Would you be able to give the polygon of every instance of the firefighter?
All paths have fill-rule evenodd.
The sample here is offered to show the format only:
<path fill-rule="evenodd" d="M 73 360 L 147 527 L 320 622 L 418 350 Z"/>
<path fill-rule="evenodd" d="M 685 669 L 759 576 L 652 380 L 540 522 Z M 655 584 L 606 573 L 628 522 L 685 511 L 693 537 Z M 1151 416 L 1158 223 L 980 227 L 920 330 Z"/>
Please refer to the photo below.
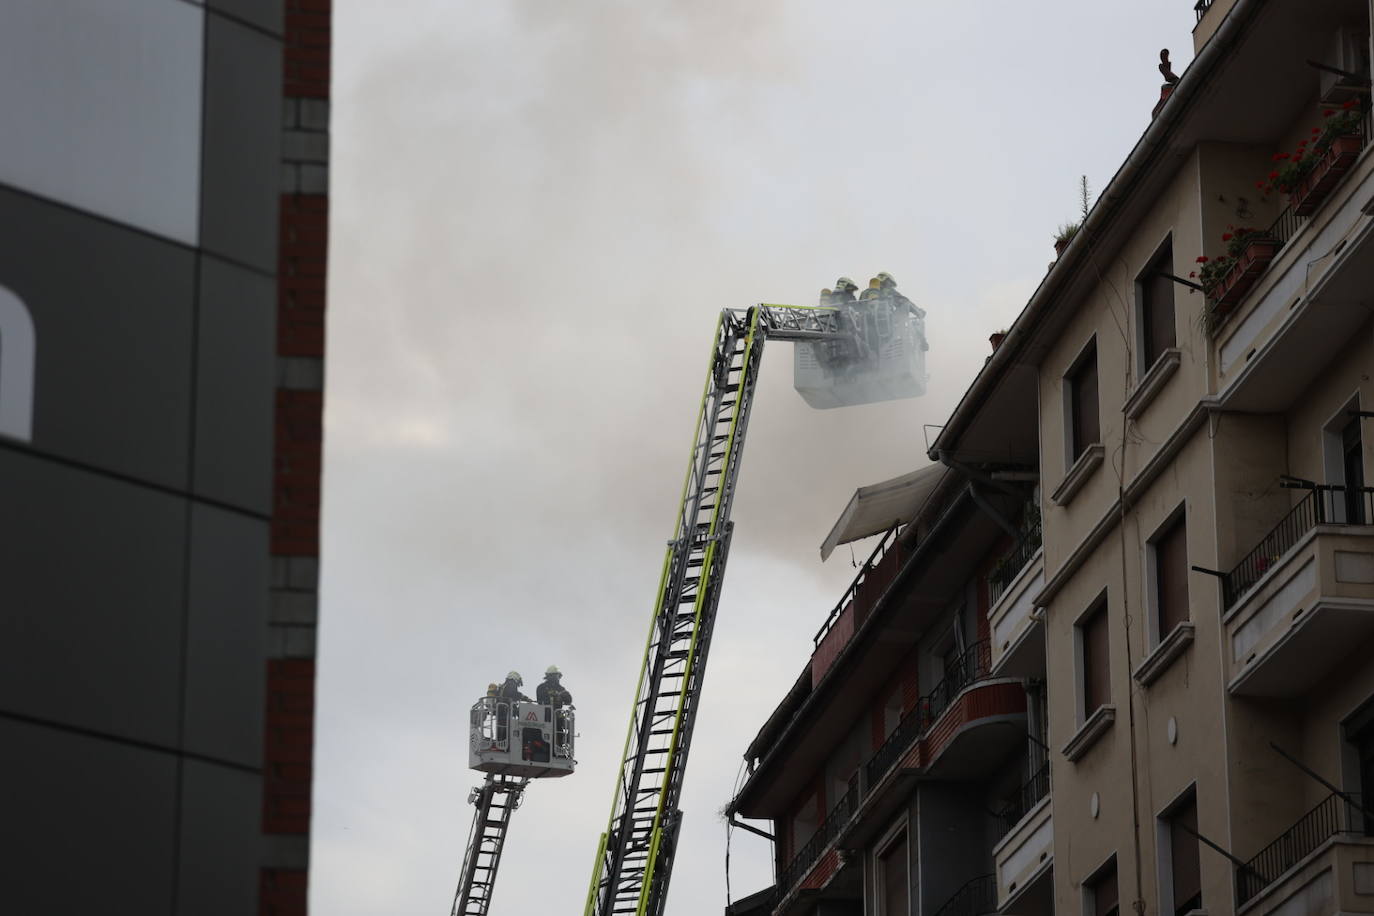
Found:
<path fill-rule="evenodd" d="M 567 756 L 567 714 L 562 711 L 562 706 L 572 707 L 572 695 L 561 683 L 561 672 L 556 665 L 551 665 L 546 669 L 544 682 L 537 687 L 536 694 L 539 702 L 552 707 L 551 711 L 555 722 L 555 753 L 559 756 Z M 546 710 L 546 718 L 550 712 Z"/>
<path fill-rule="evenodd" d="M 845 277 L 840 277 L 836 282 L 835 287 L 831 295 L 831 304 L 839 306 L 856 300 L 855 293 L 857 286 L 852 279 Z"/>
<path fill-rule="evenodd" d="M 545 680 L 537 687 L 536 696 L 539 703 L 557 708 L 566 705 L 572 706 L 572 698 L 570 692 L 561 685 L 561 672 L 556 665 L 550 665 L 545 671 Z"/>
<path fill-rule="evenodd" d="M 511 670 L 507 675 L 505 680 L 499 689 L 499 699 L 512 703 L 518 701 L 528 702 L 532 699 L 518 689 L 523 685 L 523 679 L 517 671 Z"/>
<path fill-rule="evenodd" d="M 528 702 L 532 699 L 519 690 L 524 681 L 517 671 L 511 670 L 507 675 L 505 680 L 499 687 L 497 697 L 497 743 L 503 747 L 507 744 L 509 719 L 515 714 L 514 706 L 517 701 L 524 701 Z M 500 708 L 502 704 L 508 704 L 504 710 Z"/>

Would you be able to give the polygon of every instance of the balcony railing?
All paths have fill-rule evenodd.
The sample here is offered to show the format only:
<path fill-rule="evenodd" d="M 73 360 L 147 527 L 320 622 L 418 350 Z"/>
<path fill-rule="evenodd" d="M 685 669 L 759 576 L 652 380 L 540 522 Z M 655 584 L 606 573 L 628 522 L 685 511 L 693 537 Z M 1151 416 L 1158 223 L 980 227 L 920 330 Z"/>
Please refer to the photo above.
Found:
<path fill-rule="evenodd" d="M 1050 782 L 1049 764 L 1047 760 L 1018 791 L 1017 796 L 998 813 L 1000 827 L 997 839 L 1004 837 L 1044 798 L 1049 794 Z"/>
<path fill-rule="evenodd" d="M 854 780 L 846 793 L 830 810 L 816 832 L 794 856 L 789 864 L 779 873 L 775 901 L 780 898 L 798 882 L 815 863 L 824 851 L 853 816 L 857 810 L 861 795 L 858 784 Z"/>
<path fill-rule="evenodd" d="M 1197 0 L 1194 8 L 1197 21 L 1200 22 L 1212 4 L 1213 0 Z"/>
<path fill-rule="evenodd" d="M 989 577 L 989 594 L 990 604 L 996 604 L 1011 583 L 1030 561 L 1042 544 L 1042 532 L 1039 511 L 1033 506 L 1028 506 L 1025 526 L 1020 539 L 1013 549 L 997 566 Z"/>
<path fill-rule="evenodd" d="M 1300 216 L 1294 212 L 1293 205 L 1288 205 L 1268 228 L 1265 234 L 1279 243 L 1278 250 L 1280 254 L 1288 243 L 1309 220 L 1311 216 Z M 1374 134 L 1374 108 L 1369 101 L 1365 101 L 1360 126 L 1357 135 L 1361 141 L 1361 149 L 1369 143 Z M 1216 314 L 1210 314 L 1208 330 L 1214 334 L 1234 315 L 1240 311 L 1238 306 Z M 1211 4 L 1211 0 L 1202 0 L 1197 5 L 1199 21 Z"/>
<path fill-rule="evenodd" d="M 899 525 L 895 525 L 885 533 L 848 588 L 837 603 L 813 638 L 813 643 L 817 648 L 841 616 L 847 604 L 856 598 L 868 577 L 878 566 L 887 554 L 896 544 L 896 536 L 899 529 Z"/>
<path fill-rule="evenodd" d="M 899 758 L 919 736 L 925 733 L 940 717 L 955 697 L 965 688 L 988 674 L 990 665 L 990 645 L 988 640 L 980 640 L 969 647 L 947 668 L 945 677 L 925 696 L 920 697 L 916 705 L 901 721 L 866 765 L 867 785 L 874 786 L 889 771 Z"/>
<path fill-rule="evenodd" d="M 935 916 L 978 916 L 997 912 L 997 887 L 995 874 L 988 874 L 971 879 L 957 891 L 936 911 Z"/>
<path fill-rule="evenodd" d="M 1287 871 L 1315 851 L 1330 838 L 1342 833 L 1359 833 L 1362 820 L 1360 809 L 1333 793 L 1299 819 L 1291 828 L 1242 866 L 1236 866 L 1237 904 L 1243 905 L 1280 879 Z"/>
<path fill-rule="evenodd" d="M 1271 570 L 1289 550 L 1317 525 L 1328 524 L 1364 525 L 1374 521 L 1374 488 L 1351 488 L 1329 485 L 1316 485 L 1223 579 L 1224 607 L 1227 611 Z"/>

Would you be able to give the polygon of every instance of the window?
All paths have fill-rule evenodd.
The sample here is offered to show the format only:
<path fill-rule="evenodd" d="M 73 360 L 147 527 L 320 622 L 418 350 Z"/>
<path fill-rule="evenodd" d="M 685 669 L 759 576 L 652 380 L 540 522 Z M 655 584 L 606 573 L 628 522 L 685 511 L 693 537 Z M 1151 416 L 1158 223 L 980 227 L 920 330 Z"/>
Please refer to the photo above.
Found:
<path fill-rule="evenodd" d="M 1202 907 L 1200 860 L 1200 848 L 1197 836 L 1197 808 L 1195 795 L 1190 792 L 1188 796 L 1173 806 L 1161 820 L 1161 845 L 1167 844 L 1167 851 L 1161 847 L 1160 868 L 1168 871 L 1161 876 L 1161 895 L 1170 905 L 1169 912 L 1182 916 Z"/>
<path fill-rule="evenodd" d="M 27 441 L 31 440 L 35 358 L 35 331 L 32 319 L 24 303 L 11 291 L 0 286 L 0 435 Z"/>
<path fill-rule="evenodd" d="M 1116 862 L 1115 857 L 1084 883 L 1085 916 L 1117 916 L 1119 909 L 1119 898 Z"/>
<path fill-rule="evenodd" d="M 1369 513 L 1366 494 L 1362 493 L 1365 483 L 1359 398 L 1358 393 L 1330 418 L 1322 429 L 1324 468 L 1327 483 L 1345 489 L 1328 492 L 1329 499 L 1323 505 L 1326 520 L 1337 523 L 1364 524 Z"/>
<path fill-rule="evenodd" d="M 905 916 L 909 913 L 908 904 L 907 849 L 906 837 L 904 832 L 880 853 L 878 861 L 878 875 L 880 903 L 879 916 Z"/>
<path fill-rule="evenodd" d="M 1361 429 L 1361 417 L 1355 416 L 1343 428 L 1341 445 L 1343 472 L 1343 481 L 1345 485 L 1345 513 L 1348 524 L 1366 524 L 1364 508 L 1364 480 Z"/>
<path fill-rule="evenodd" d="M 1104 600 L 1078 623 L 1083 705 L 1081 711 L 1081 720 L 1086 720 L 1101 706 L 1110 703 L 1110 672 L 1107 605 Z"/>
<path fill-rule="evenodd" d="M 1174 283 L 1171 277 L 1174 272 L 1172 245 L 1169 239 L 1137 280 L 1139 335 L 1139 358 L 1138 375 L 1143 376 L 1167 349 L 1173 348 L 1176 343 Z"/>
<path fill-rule="evenodd" d="M 1155 642 L 1159 642 L 1169 635 L 1178 624 L 1189 619 L 1188 571 L 1186 540 L 1186 515 L 1182 511 L 1152 538 L 1147 548 L 1154 602 Z"/>
<path fill-rule="evenodd" d="M 1101 441 L 1098 408 L 1098 388 L 1097 357 L 1094 339 L 1077 359 L 1065 379 L 1069 417 L 1069 452 L 1070 464 L 1076 461 L 1088 447 Z"/>

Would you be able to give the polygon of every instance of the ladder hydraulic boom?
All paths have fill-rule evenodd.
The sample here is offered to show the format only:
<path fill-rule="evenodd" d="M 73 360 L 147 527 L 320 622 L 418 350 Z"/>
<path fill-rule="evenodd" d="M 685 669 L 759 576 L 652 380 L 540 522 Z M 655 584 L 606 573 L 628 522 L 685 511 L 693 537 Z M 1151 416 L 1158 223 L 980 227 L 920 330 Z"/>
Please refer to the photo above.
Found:
<path fill-rule="evenodd" d="M 688 466 L 672 537 L 668 542 L 609 821 L 599 843 L 584 916 L 662 916 L 682 818 L 678 806 L 732 532 L 730 513 L 765 339 L 808 341 L 832 338 L 840 331 L 836 309 L 762 305 L 748 310 L 722 310 L 716 328 Z"/>

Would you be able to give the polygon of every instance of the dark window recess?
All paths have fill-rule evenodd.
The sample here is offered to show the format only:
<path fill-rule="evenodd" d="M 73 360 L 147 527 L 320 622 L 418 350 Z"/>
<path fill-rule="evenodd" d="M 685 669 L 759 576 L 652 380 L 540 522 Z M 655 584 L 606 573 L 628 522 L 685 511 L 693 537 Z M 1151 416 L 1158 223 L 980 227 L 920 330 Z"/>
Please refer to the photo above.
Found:
<path fill-rule="evenodd" d="M 1176 345 L 1174 282 L 1170 277 L 1174 272 L 1172 247 L 1170 242 L 1151 264 L 1140 281 L 1142 346 L 1140 372 L 1141 376 L 1152 367 L 1164 351 Z"/>
<path fill-rule="evenodd" d="M 1176 808 L 1169 817 L 1170 849 L 1170 860 L 1173 890 L 1173 911 L 1176 916 L 1181 916 L 1202 907 L 1199 844 L 1196 834 L 1197 826 L 1197 810 L 1195 797 L 1189 799 Z"/>
<path fill-rule="evenodd" d="M 1119 900 L 1117 870 L 1114 861 L 1090 881 L 1088 888 L 1090 916 L 1117 916 L 1119 909 Z"/>
<path fill-rule="evenodd" d="M 1173 630 L 1176 625 L 1189 619 L 1188 572 L 1185 517 L 1181 514 L 1154 542 L 1158 627 L 1158 637 L 1161 641 Z"/>
<path fill-rule="evenodd" d="M 1084 702 L 1083 715 L 1085 719 L 1090 716 L 1101 706 L 1110 702 L 1110 678 L 1107 606 L 1105 602 L 1080 624 L 1081 635 Z"/>
<path fill-rule="evenodd" d="M 1071 431 L 1071 457 L 1075 462 L 1088 447 L 1100 442 L 1100 426 L 1099 422 L 1097 356 L 1094 341 L 1077 362 L 1067 378 L 1070 389 Z"/>
<path fill-rule="evenodd" d="M 1351 737 L 1351 742 L 1354 746 L 1359 760 L 1359 767 L 1361 798 L 1365 800 L 1374 800 L 1374 717 Z M 1365 835 L 1374 837 L 1374 815 L 1364 814 Z"/>
<path fill-rule="evenodd" d="M 1342 431 L 1342 451 L 1344 475 L 1346 519 L 1348 524 L 1365 524 L 1363 495 L 1362 490 L 1364 486 L 1363 457 L 1361 430 L 1361 417 L 1354 417 Z"/>
<path fill-rule="evenodd" d="M 550 758 L 550 745 L 544 738 L 540 728 L 522 728 L 522 759 L 534 762 L 548 762 Z"/>
<path fill-rule="evenodd" d="M 880 916 L 908 916 L 907 847 L 905 835 L 880 854 L 880 866 L 882 886 L 882 907 Z"/>

